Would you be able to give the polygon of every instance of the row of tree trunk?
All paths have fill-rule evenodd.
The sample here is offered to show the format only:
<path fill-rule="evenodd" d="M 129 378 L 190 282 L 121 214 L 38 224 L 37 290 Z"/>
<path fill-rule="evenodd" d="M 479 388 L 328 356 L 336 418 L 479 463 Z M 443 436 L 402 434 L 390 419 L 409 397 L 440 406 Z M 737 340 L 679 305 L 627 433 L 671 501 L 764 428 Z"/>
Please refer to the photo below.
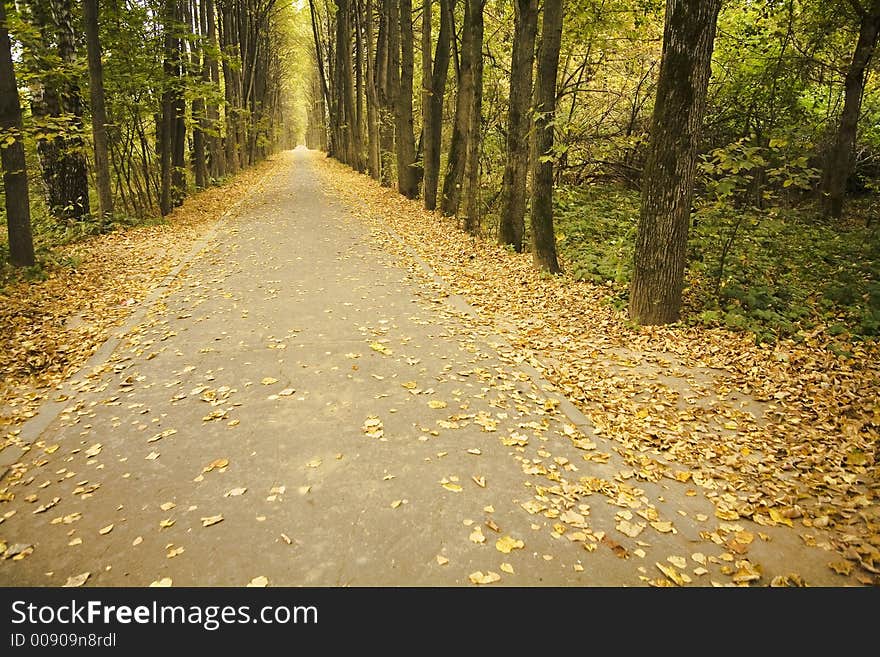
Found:
<path fill-rule="evenodd" d="M 162 32 L 162 77 L 153 81 L 161 105 L 155 109 L 155 157 L 158 170 L 157 206 L 165 216 L 187 196 L 190 178 L 198 189 L 265 158 L 281 140 L 280 98 L 283 72 L 273 15 L 278 0 L 160 0 L 158 17 Z M 59 220 L 79 222 L 91 218 L 89 161 L 84 134 L 85 107 L 77 61 L 76 10 L 81 9 L 88 68 L 89 107 L 93 147 L 93 169 L 100 221 L 107 222 L 114 214 L 113 169 L 117 172 L 117 190 L 122 190 L 122 172 L 131 171 L 131 162 L 114 161 L 114 153 L 124 160 L 131 154 L 113 141 L 120 131 L 106 107 L 101 35 L 101 8 L 99 0 L 19 0 L 15 5 L 20 28 L 14 36 L 21 47 L 21 65 L 27 73 L 31 112 L 42 184 L 49 213 Z M 11 263 L 30 266 L 34 262 L 22 115 L 10 34 L 8 0 L 0 0 L 0 73 L 0 133 Z"/>
<path fill-rule="evenodd" d="M 481 229 L 480 169 L 485 0 L 422 0 L 421 9 L 422 122 L 417 136 L 413 117 L 414 21 L 412 0 L 334 0 L 334 7 L 310 0 L 315 53 L 321 97 L 309 117 L 310 147 L 326 146 L 329 155 L 389 186 L 396 183 L 399 193 L 411 199 L 421 198 L 425 208 L 458 218 L 463 229 L 476 235 Z M 507 167 L 505 171 L 501 240 L 521 251 L 523 247 L 528 174 L 532 165 L 532 249 L 537 265 L 551 272 L 558 272 L 552 213 L 553 173 L 553 123 L 563 13 L 561 0 L 545 0 L 537 85 L 532 87 L 539 14 L 537 0 L 517 0 Z M 450 66 L 453 62 L 456 84 L 454 111 L 444 168 L 441 172 L 445 101 Z M 326 107 L 327 140 L 317 138 Z M 461 24 L 456 31 L 455 15 L 461 15 Z M 532 109 L 537 117 L 531 130 Z M 531 158 L 530 142 L 537 156 Z"/>

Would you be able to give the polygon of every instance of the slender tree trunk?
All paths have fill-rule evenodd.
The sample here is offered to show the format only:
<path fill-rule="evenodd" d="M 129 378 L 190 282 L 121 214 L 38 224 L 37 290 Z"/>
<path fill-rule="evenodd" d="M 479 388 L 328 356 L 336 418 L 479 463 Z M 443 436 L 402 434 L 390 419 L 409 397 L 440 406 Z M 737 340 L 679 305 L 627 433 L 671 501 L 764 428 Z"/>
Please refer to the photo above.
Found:
<path fill-rule="evenodd" d="M 238 60 L 237 51 L 232 0 L 219 0 L 220 4 L 221 18 L 220 28 L 221 46 L 224 56 L 222 62 L 225 108 L 225 157 L 227 172 L 233 174 L 237 173 L 240 167 L 237 111 L 240 92 L 240 71 L 232 64 Z"/>
<path fill-rule="evenodd" d="M 378 79 L 380 158 L 380 179 L 383 186 L 391 187 L 394 152 L 394 88 L 396 77 L 391 73 L 392 56 L 391 52 L 392 34 L 397 32 L 396 23 L 392 22 L 392 0 L 381 0 L 379 31 L 377 42 L 376 66 Z M 393 38 L 395 50 L 397 49 L 397 40 Z"/>
<path fill-rule="evenodd" d="M 553 223 L 553 197 L 554 167 L 553 163 L 554 123 L 556 108 L 556 87 L 563 18 L 563 0 L 545 0 L 535 96 L 535 110 L 537 114 L 535 123 L 536 149 L 537 156 L 533 162 L 533 187 L 530 223 L 532 235 L 532 254 L 535 265 L 541 270 L 554 274 L 561 271 L 558 261 Z"/>
<path fill-rule="evenodd" d="M 842 216 L 847 182 L 853 169 L 859 115 L 870 63 L 876 47 L 880 33 L 880 0 L 872 0 L 869 9 L 863 9 L 856 0 L 850 1 L 860 12 L 860 26 L 858 40 L 845 78 L 844 93 L 844 105 L 841 114 L 835 140 L 827 157 L 823 178 L 823 212 L 826 217 L 838 219 Z"/>
<path fill-rule="evenodd" d="M 193 123 L 192 148 L 193 167 L 196 187 L 200 189 L 206 187 L 209 177 L 207 158 L 207 140 L 206 135 L 208 128 L 205 98 L 200 91 L 192 101 L 191 107 Z M 193 36 L 190 40 L 191 68 L 192 72 L 199 71 L 200 82 L 205 88 L 210 80 L 210 74 L 205 49 L 203 45 L 205 34 L 202 27 L 205 6 L 199 7 L 199 3 L 195 0 L 189 0 L 189 14 Z"/>
<path fill-rule="evenodd" d="M 482 126 L 483 64 L 482 52 L 484 29 L 483 8 L 486 0 L 472 0 L 470 20 L 472 24 L 473 34 L 472 38 L 473 86 L 472 108 L 469 114 L 469 121 L 464 180 L 465 213 L 463 226 L 466 231 L 475 235 L 480 234 L 480 159 L 482 144 Z"/>
<path fill-rule="evenodd" d="M 212 86 L 212 93 L 207 103 L 206 111 L 208 126 L 207 148 L 209 161 L 209 174 L 212 179 L 217 180 L 223 178 L 226 174 L 226 167 L 225 154 L 222 143 L 221 132 L 220 112 L 218 104 L 215 98 L 220 92 L 219 64 L 216 53 L 220 47 L 217 36 L 216 13 L 214 0 L 201 0 L 203 4 L 203 11 L 207 40 L 205 51 L 205 60 L 208 71 L 208 77 Z"/>
<path fill-rule="evenodd" d="M 357 170 L 362 172 L 365 168 L 364 137 L 364 57 L 361 0 L 356 0 L 349 10 L 354 19 L 355 59 L 355 114 L 356 130 Z"/>
<path fill-rule="evenodd" d="M 111 184 L 108 150 L 107 123 L 104 92 L 103 71 L 99 33 L 99 19 L 98 0 L 83 0 L 83 9 L 88 61 L 90 94 L 90 105 L 92 117 L 92 129 L 94 145 L 94 160 L 100 212 L 102 217 L 113 216 L 113 198 Z"/>
<path fill-rule="evenodd" d="M 532 95 L 532 87 L 538 8 L 538 0 L 516 0 L 515 6 L 516 12 L 510 87 L 506 161 L 502 184 L 499 242 L 503 245 L 510 245 L 518 252 L 522 251 L 525 231 L 526 189 L 529 164 L 529 111 Z"/>
<path fill-rule="evenodd" d="M 313 39 L 314 43 L 316 63 L 320 82 L 321 94 L 320 109 L 322 120 L 326 118 L 327 109 L 331 107 L 329 87 L 324 63 L 322 45 L 320 37 L 319 27 L 314 0 L 309 0 Z M 328 153 L 332 153 L 333 147 L 332 139 L 329 145 L 326 140 L 327 136 L 327 131 L 325 125 L 325 134 L 322 142 L 324 147 Z M 331 127 L 334 119 L 330 117 Z"/>
<path fill-rule="evenodd" d="M 629 314 L 633 321 L 643 324 L 663 324 L 678 321 L 684 277 L 686 249 L 698 145 L 706 98 L 720 0 L 667 0 L 662 57 L 646 164 L 643 176 L 641 209 L 635 248 L 633 278 L 630 290 Z"/>
<path fill-rule="evenodd" d="M 412 21 L 412 0 L 399 0 L 400 60 L 400 75 L 396 98 L 396 130 L 395 137 L 397 161 L 398 189 L 405 197 L 413 199 L 418 198 L 419 186 L 419 174 L 417 170 L 414 133 L 413 106 L 414 51 Z"/>
<path fill-rule="evenodd" d="M 430 20 L 423 29 L 427 31 L 423 36 L 423 70 L 426 99 L 423 103 L 424 179 L 423 191 L 424 207 L 429 210 L 436 210 L 440 170 L 444 98 L 448 74 L 451 50 L 452 16 L 455 0 L 440 0 L 440 24 L 433 64 L 431 61 L 430 49 L 431 43 Z M 429 16 L 430 0 L 425 0 L 425 10 Z"/>
<path fill-rule="evenodd" d="M 11 43 L 7 26 L 6 0 L 0 0 L 0 133 L 6 138 L 0 148 L 0 164 L 2 164 L 7 228 L 11 264 L 18 267 L 34 266 L 35 260 L 30 219 L 29 192 L 22 127 L 22 115 L 11 50 Z"/>
<path fill-rule="evenodd" d="M 82 135 L 82 102 L 78 85 L 70 75 L 60 79 L 50 73 L 55 64 L 46 62 L 45 55 L 53 50 L 63 66 L 72 66 L 76 57 L 72 10 L 72 0 L 28 0 L 24 5 L 32 22 L 39 29 L 40 43 L 31 42 L 35 49 L 36 69 L 45 74 L 32 81 L 31 113 L 37 121 L 64 125 L 60 133 L 47 138 L 38 139 L 37 148 L 47 204 L 54 217 L 76 221 L 86 219 L 90 213 L 87 166 Z"/>
<path fill-rule="evenodd" d="M 372 178 L 379 180 L 381 175 L 380 169 L 378 99 L 377 78 L 373 52 L 374 45 L 373 14 L 373 0 L 366 0 L 366 13 L 362 20 L 365 25 L 366 37 L 365 55 L 366 59 L 366 100 L 368 151 L 368 171 Z"/>
<path fill-rule="evenodd" d="M 172 155 L 174 127 L 174 98 L 172 83 L 175 77 L 173 24 L 176 13 L 176 0 L 165 0 L 162 17 L 164 30 L 163 43 L 163 89 L 161 101 L 161 120 L 159 124 L 158 144 L 159 148 L 161 190 L 160 195 L 160 211 L 163 216 L 170 214 L 174 206 L 172 186 L 173 182 L 172 169 L 173 159 Z"/>
<path fill-rule="evenodd" d="M 458 71 L 458 85 L 454 121 L 443 184 L 441 203 L 441 212 L 448 217 L 457 214 L 461 199 L 463 178 L 466 161 L 474 97 L 474 66 L 473 55 L 474 27 L 470 18 L 473 4 L 478 4 L 482 0 L 465 0 L 465 22 L 462 29 L 460 63 Z"/>

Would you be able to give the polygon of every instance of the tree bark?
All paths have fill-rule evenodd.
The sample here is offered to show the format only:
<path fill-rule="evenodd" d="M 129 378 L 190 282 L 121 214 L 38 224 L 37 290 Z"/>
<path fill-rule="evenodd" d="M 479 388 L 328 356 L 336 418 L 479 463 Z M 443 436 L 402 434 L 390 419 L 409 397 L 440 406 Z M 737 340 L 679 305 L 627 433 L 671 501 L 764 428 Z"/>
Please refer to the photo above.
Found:
<path fill-rule="evenodd" d="M 666 324 L 679 320 L 697 152 L 706 99 L 720 0 L 667 0 L 662 56 L 646 163 L 643 178 L 641 209 L 635 248 L 633 277 L 630 289 L 629 313 L 632 320 L 641 324 Z"/>
<path fill-rule="evenodd" d="M 468 20 L 472 25 L 473 32 L 471 46 L 473 84 L 472 105 L 469 114 L 469 120 L 463 191 L 465 206 L 463 229 L 474 235 L 479 234 L 481 229 L 480 210 L 480 160 L 482 144 L 482 130 L 483 60 L 482 51 L 484 32 L 484 23 L 483 10 L 486 0 L 476 0 L 470 6 L 471 12 Z"/>
<path fill-rule="evenodd" d="M 412 25 L 412 0 L 399 0 L 398 16 L 399 20 L 400 64 L 399 85 L 396 91 L 396 124 L 395 137 L 397 165 L 398 190 L 403 196 L 413 199 L 418 198 L 419 184 L 419 174 L 416 167 L 413 110 L 414 40 Z"/>
<path fill-rule="evenodd" d="M 31 103 L 32 116 L 39 122 L 57 123 L 65 116 L 63 131 L 38 141 L 37 146 L 46 201 L 51 213 L 58 218 L 77 221 L 85 219 L 90 213 L 87 167 L 82 136 L 82 102 L 78 85 L 70 75 L 59 77 L 49 73 L 50 67 L 55 65 L 43 63 L 43 53 L 54 50 L 63 65 L 71 67 L 76 57 L 71 0 L 27 0 L 25 5 L 35 26 L 39 29 L 41 43 L 34 45 L 37 64 L 35 68 L 45 74 L 34 81 Z"/>
<path fill-rule="evenodd" d="M 441 211 L 446 217 L 457 214 L 461 201 L 463 177 L 466 161 L 474 97 L 474 66 L 473 55 L 474 27 L 470 18 L 473 4 L 479 4 L 481 0 L 465 0 L 465 22 L 462 30 L 460 60 L 458 71 L 458 86 L 453 127 L 447 159 L 447 164 L 444 176 L 441 200 Z"/>
<path fill-rule="evenodd" d="M 161 120 L 158 132 L 161 189 L 160 196 L 160 211 L 163 216 L 170 214 L 174 206 L 173 196 L 172 158 L 174 126 L 174 97 L 172 87 L 172 81 L 175 77 L 173 24 L 176 13 L 176 0 L 165 0 L 162 19 L 164 28 L 163 43 L 163 90 L 161 100 Z"/>
<path fill-rule="evenodd" d="M 368 147 L 368 169 L 370 176 L 376 180 L 380 179 L 381 173 L 379 143 L 379 118 L 378 114 L 379 108 L 376 67 L 373 52 L 374 44 L 373 13 L 373 0 L 366 0 L 365 15 L 361 21 L 365 24 L 366 38 L 365 56 L 366 60 L 366 104 Z"/>
<path fill-rule="evenodd" d="M 221 133 L 220 111 L 218 104 L 212 97 L 207 104 L 206 111 L 209 129 L 207 148 L 209 160 L 209 174 L 211 178 L 217 180 L 223 178 L 226 174 L 226 160 L 222 142 Z M 205 58 L 210 80 L 216 94 L 220 93 L 219 63 L 215 52 L 219 47 L 217 35 L 216 14 L 214 0 L 202 0 L 207 32 L 207 47 L 205 51 Z"/>
<path fill-rule="evenodd" d="M 192 153 L 193 167 L 196 187 L 200 189 L 206 187 L 209 177 L 207 161 L 207 143 L 206 134 L 208 127 L 205 98 L 200 91 L 192 101 L 191 106 L 193 124 L 192 145 Z M 205 86 L 210 80 L 210 75 L 203 40 L 205 36 L 202 26 L 202 18 L 205 8 L 198 6 L 197 0 L 188 0 L 189 8 L 187 12 L 187 20 L 193 36 L 189 39 L 191 72 L 198 71 L 201 84 Z"/>
<path fill-rule="evenodd" d="M 869 9 L 862 9 L 857 0 L 853 0 L 851 4 L 861 9 L 859 35 L 851 61 L 845 77 L 844 92 L 844 104 L 834 142 L 827 157 L 823 177 L 823 213 L 826 217 L 838 219 L 842 216 L 847 182 L 853 170 L 858 121 L 870 62 L 876 48 L 880 34 L 880 0 L 872 0 Z"/>
<path fill-rule="evenodd" d="M 83 9 L 88 61 L 90 96 L 90 106 L 92 118 L 92 130 L 94 145 L 94 161 L 100 213 L 102 217 L 110 217 L 113 213 L 113 198 L 111 184 L 108 150 L 107 121 L 99 31 L 99 19 L 98 0 L 83 0 Z"/>
<path fill-rule="evenodd" d="M 423 73 L 426 87 L 425 91 L 426 99 L 423 103 L 424 167 L 424 178 L 423 187 L 424 207 L 429 210 L 436 210 L 438 189 L 440 174 L 440 162 L 442 142 L 443 108 L 451 52 L 452 14 L 456 0 L 440 0 L 440 23 L 435 54 L 433 63 L 431 63 L 430 47 L 431 43 L 430 20 L 427 25 L 427 42 L 423 34 L 423 56 L 428 67 Z M 430 9 L 430 0 L 425 0 L 425 10 Z"/>
<path fill-rule="evenodd" d="M 3 171 L 7 230 L 11 264 L 18 267 L 34 266 L 35 260 L 30 219 L 29 193 L 22 128 L 22 116 L 7 24 L 6 0 L 0 0 L 0 138 L 0 161 Z"/>
<path fill-rule="evenodd" d="M 512 246 L 517 253 L 522 251 L 525 231 L 526 189 L 529 164 L 529 110 L 531 101 L 538 9 L 538 0 L 516 0 L 515 6 L 516 14 L 511 66 L 507 143 L 507 154 L 502 184 L 499 243 Z"/>
<path fill-rule="evenodd" d="M 556 115 L 556 87 L 563 18 L 562 0 L 545 0 L 535 97 L 535 109 L 537 114 L 535 124 L 536 156 L 533 162 L 533 189 L 530 222 L 532 237 L 532 255 L 534 264 L 541 270 L 554 274 L 561 271 L 558 261 L 553 223 L 553 162 L 554 122 Z"/>

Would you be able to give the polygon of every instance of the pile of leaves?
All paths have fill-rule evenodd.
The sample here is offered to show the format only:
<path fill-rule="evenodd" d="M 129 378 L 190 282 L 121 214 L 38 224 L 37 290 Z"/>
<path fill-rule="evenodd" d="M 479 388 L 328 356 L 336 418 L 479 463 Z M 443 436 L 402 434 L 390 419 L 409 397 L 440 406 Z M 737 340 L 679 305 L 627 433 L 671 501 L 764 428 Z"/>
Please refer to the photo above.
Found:
<path fill-rule="evenodd" d="M 0 291 L 0 429 L 0 450 L 16 440 L 19 425 L 35 414 L 38 406 L 52 394 L 52 389 L 76 372 L 149 293 L 182 259 L 224 212 L 244 197 L 278 162 L 270 160 L 243 172 L 221 187 L 208 188 L 191 197 L 161 223 L 142 225 L 82 239 L 56 248 L 45 260 L 36 279 L 7 272 Z"/>
<path fill-rule="evenodd" d="M 687 323 L 663 327 L 633 327 L 615 299 L 615 287 L 566 275 L 549 277 L 533 269 L 529 254 L 515 254 L 487 239 L 474 238 L 460 231 L 453 220 L 422 209 L 420 205 L 328 158 L 321 166 L 327 183 L 386 235 L 385 245 L 407 259 L 414 252 L 448 283 L 449 293 L 462 295 L 521 355 L 570 398 L 600 432 L 613 440 L 639 480 L 657 481 L 665 477 L 691 482 L 713 502 L 720 520 L 749 519 L 761 525 L 795 527 L 804 543 L 838 551 L 840 558 L 828 566 L 867 585 L 880 585 L 880 513 L 877 506 L 880 421 L 879 349 L 875 341 L 854 339 L 845 333 L 833 336 L 819 328 L 799 333 L 797 340 L 781 337 L 772 343 L 756 341 L 751 333 Z"/>

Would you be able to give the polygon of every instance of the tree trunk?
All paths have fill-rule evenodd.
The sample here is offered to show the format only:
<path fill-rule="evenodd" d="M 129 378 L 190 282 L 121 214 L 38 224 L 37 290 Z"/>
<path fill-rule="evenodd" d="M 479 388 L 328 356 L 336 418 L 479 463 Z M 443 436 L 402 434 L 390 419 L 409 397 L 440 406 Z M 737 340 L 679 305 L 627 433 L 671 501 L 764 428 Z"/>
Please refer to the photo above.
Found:
<path fill-rule="evenodd" d="M 366 103 L 368 146 L 368 171 L 372 178 L 379 180 L 381 173 L 379 145 L 379 120 L 378 113 L 379 109 L 376 68 L 373 53 L 373 0 L 366 0 L 366 14 L 361 21 L 365 23 L 366 37 Z"/>
<path fill-rule="evenodd" d="M 538 8 L 538 0 L 516 0 L 515 6 L 516 12 L 514 38 L 511 63 L 510 89 L 507 142 L 507 155 L 502 185 L 499 244 L 512 246 L 518 252 L 522 252 L 525 230 L 526 188 L 529 165 L 529 111 L 532 95 L 532 87 Z"/>
<path fill-rule="evenodd" d="M 440 24 L 434 60 L 432 65 L 430 53 L 430 20 L 427 24 L 427 40 L 423 37 L 424 61 L 428 68 L 423 71 L 426 99 L 423 103 L 424 179 L 423 189 L 424 207 L 429 210 L 436 210 L 440 170 L 440 160 L 442 144 L 443 108 L 451 51 L 452 14 L 456 0 L 440 0 Z M 430 9 L 430 0 L 425 0 L 425 10 Z"/>
<path fill-rule="evenodd" d="M 397 163 L 398 189 L 403 196 L 413 199 L 418 198 L 419 186 L 419 172 L 417 171 L 414 134 L 413 105 L 414 51 L 412 21 L 412 0 L 399 0 L 400 68 L 400 76 L 396 96 L 396 129 L 395 136 Z"/>
<path fill-rule="evenodd" d="M 641 209 L 635 248 L 633 277 L 630 289 L 629 313 L 632 320 L 642 324 L 664 324 L 678 321 L 684 277 L 686 252 L 697 152 L 706 98 L 720 0 L 667 0 L 662 56 L 646 163 L 643 176 Z"/>
<path fill-rule="evenodd" d="M 394 155 L 394 86 L 396 77 L 392 78 L 391 67 L 392 58 L 391 51 L 391 43 L 393 39 L 396 49 L 398 40 L 391 35 L 397 31 L 396 23 L 392 23 L 392 0 L 381 0 L 379 31 L 377 42 L 376 67 L 378 77 L 377 86 L 379 104 L 380 178 L 382 185 L 390 187 L 392 182 L 392 162 Z"/>
<path fill-rule="evenodd" d="M 209 161 L 209 174 L 212 179 L 217 180 L 223 178 L 226 174 L 226 160 L 221 137 L 221 127 L 219 106 L 213 97 L 208 101 L 206 111 L 209 129 L 207 146 Z M 209 74 L 209 78 L 215 93 L 219 93 L 220 89 L 219 64 L 214 51 L 219 47 L 214 0 L 202 0 L 207 34 L 207 47 L 205 51 L 205 59 Z"/>
<path fill-rule="evenodd" d="M 11 44 L 7 27 L 6 0 L 0 0 L 0 133 L 6 138 L 0 147 L 0 160 L 2 164 L 7 228 L 11 264 L 19 267 L 34 266 L 35 259 L 30 220 L 29 192 L 22 127 L 22 115 L 11 50 Z"/>
<path fill-rule="evenodd" d="M 482 141 L 482 129 L 483 61 L 482 52 L 484 28 L 483 8 L 486 0 L 476 0 L 470 5 L 471 12 L 468 20 L 472 25 L 473 32 L 471 44 L 472 54 L 473 86 L 472 105 L 469 115 L 469 120 L 463 192 L 465 203 L 465 214 L 462 227 L 469 233 L 476 235 L 480 233 L 480 160 Z"/>
<path fill-rule="evenodd" d="M 465 0 L 465 21 L 462 31 L 460 61 L 458 72 L 458 89 L 456 98 L 455 115 L 443 184 L 441 203 L 441 212 L 448 217 L 457 214 L 461 201 L 463 177 L 467 154 L 471 121 L 470 115 L 473 109 L 474 91 L 474 68 L 473 53 L 474 29 L 470 18 L 473 4 L 479 4 L 481 0 Z"/>
<path fill-rule="evenodd" d="M 880 0 L 872 0 L 869 10 L 862 9 L 856 0 L 851 3 L 860 9 L 860 26 L 858 40 L 845 78 L 844 93 L 844 103 L 834 143 L 827 157 L 823 179 L 823 214 L 827 217 L 838 219 L 842 216 L 847 183 L 853 168 L 859 115 L 870 63 L 880 35 Z"/>
<path fill-rule="evenodd" d="M 541 270 L 554 274 L 561 271 L 558 261 L 553 223 L 553 162 L 554 124 L 556 105 L 556 88 L 563 17 L 562 0 L 545 0 L 535 97 L 535 109 L 537 114 L 535 124 L 536 156 L 533 162 L 533 187 L 530 223 L 532 235 L 532 254 L 535 265 Z"/>
<path fill-rule="evenodd" d="M 161 120 L 158 132 L 161 189 L 160 198 L 160 211 L 163 216 L 170 214 L 174 206 L 172 186 L 173 182 L 172 169 L 173 159 L 172 155 L 174 127 L 174 96 L 172 88 L 172 82 L 175 77 L 173 24 L 176 13 L 176 0 L 165 0 L 162 19 L 164 28 L 163 45 L 163 90 L 161 100 Z"/>
<path fill-rule="evenodd" d="M 198 189 L 206 187 L 208 179 L 206 133 L 208 126 L 208 119 L 206 113 L 206 105 L 204 96 L 199 91 L 191 105 L 193 125 L 192 145 L 193 151 L 192 155 L 195 184 Z M 190 60 L 192 72 L 199 71 L 199 78 L 204 88 L 210 80 L 210 75 L 205 50 L 202 44 L 205 35 L 202 29 L 202 18 L 205 8 L 200 8 L 195 0 L 186 0 L 189 2 L 188 19 L 193 36 L 190 40 Z"/>
<path fill-rule="evenodd" d="M 83 0 L 83 9 L 88 61 L 90 94 L 90 105 L 92 117 L 92 130 L 94 145 L 94 160 L 100 212 L 102 217 L 110 217 L 113 213 L 113 198 L 111 185 L 108 150 L 107 123 L 99 31 L 99 23 L 98 0 Z"/>
<path fill-rule="evenodd" d="M 340 159 L 353 168 L 357 168 L 358 157 L 357 153 L 358 129 L 355 113 L 355 105 L 353 81 L 353 73 L 351 53 L 351 37 L 349 0 L 335 0 L 336 8 L 336 95 L 340 100 L 337 107 L 341 138 Z"/>
<path fill-rule="evenodd" d="M 25 5 L 35 26 L 39 29 L 41 43 L 36 45 L 38 62 L 35 68 L 45 74 L 34 81 L 31 103 L 32 114 L 38 123 L 64 124 L 60 133 L 38 140 L 37 148 L 47 204 L 54 217 L 71 220 L 83 220 L 90 215 L 87 168 L 82 134 L 82 102 L 78 86 L 71 76 L 52 76 L 49 69 L 57 64 L 45 65 L 43 54 L 53 50 L 63 66 L 72 66 L 76 57 L 71 0 L 28 0 Z"/>
<path fill-rule="evenodd" d="M 227 171 L 232 174 L 237 173 L 240 167 L 237 111 L 240 94 L 240 72 L 237 67 L 232 65 L 238 61 L 232 0 L 220 0 L 221 21 L 220 25 L 221 47 L 224 55 L 222 62 L 225 108 L 225 156 Z"/>

